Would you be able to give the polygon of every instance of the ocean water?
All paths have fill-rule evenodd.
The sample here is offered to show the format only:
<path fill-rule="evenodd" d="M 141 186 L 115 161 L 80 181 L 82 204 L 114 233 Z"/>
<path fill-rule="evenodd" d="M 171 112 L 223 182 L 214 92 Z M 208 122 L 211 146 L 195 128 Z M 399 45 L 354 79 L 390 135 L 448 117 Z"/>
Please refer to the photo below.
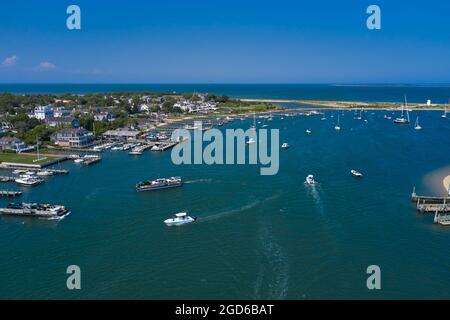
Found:
<path fill-rule="evenodd" d="M 0 84 L 0 92 L 21 93 L 78 93 L 129 92 L 129 91 L 138 92 L 148 91 L 155 92 L 166 92 L 189 93 L 195 92 L 221 94 L 237 98 L 285 99 L 337 100 L 354 101 L 403 101 L 405 94 L 410 102 L 423 103 L 430 99 L 435 103 L 448 103 L 450 96 L 450 84 L 425 84 L 421 85 L 415 84 L 386 84 L 350 85 L 324 84 Z"/>
<path fill-rule="evenodd" d="M 440 119 L 440 112 L 411 112 L 411 120 L 419 114 L 423 131 L 415 131 L 412 125 L 400 126 L 382 118 L 386 112 L 364 112 L 363 116 L 368 122 L 354 120 L 352 111 L 339 112 L 342 131 L 333 130 L 338 111 L 326 111 L 327 120 L 321 122 L 320 117 L 276 117 L 269 127 L 280 129 L 281 142 L 288 142 L 292 148 L 280 152 L 280 170 L 276 176 L 260 176 L 258 165 L 189 165 L 175 166 L 170 160 L 170 152 L 159 153 L 145 152 L 141 157 L 133 157 L 123 152 L 105 152 L 101 163 L 88 167 L 81 167 L 69 162 L 61 166 L 70 170 L 70 175 L 52 177 L 45 183 L 32 189 L 22 188 L 24 195 L 18 201 L 62 203 L 73 210 L 62 222 L 19 218 L 0 218 L 0 298 L 89 299 L 129 298 L 134 299 L 342 299 L 450 298 L 450 229 L 433 224 L 433 217 L 417 214 L 409 199 L 414 185 L 420 193 L 432 192 L 424 181 L 427 175 L 450 165 L 450 120 Z M 180 174 L 186 182 L 182 188 L 155 192 L 136 193 L 133 186 L 140 180 Z M 198 217 L 198 222 L 181 227 L 166 227 L 162 221 L 173 214 L 185 210 Z M 81 291 L 66 290 L 66 268 L 70 265 L 80 265 L 82 278 Z M 366 288 L 367 266 L 376 264 L 381 268 L 381 291 L 371 291 Z M 234 122 L 221 128 L 249 128 L 252 119 Z M 314 174 L 319 184 L 313 188 L 303 185 L 306 174 Z M 357 169 L 365 173 L 362 179 L 351 177 L 350 169 Z M 307 127 L 314 132 L 310 135 L 304 134 Z M 9 201 L 1 198 L 1 206 Z"/>

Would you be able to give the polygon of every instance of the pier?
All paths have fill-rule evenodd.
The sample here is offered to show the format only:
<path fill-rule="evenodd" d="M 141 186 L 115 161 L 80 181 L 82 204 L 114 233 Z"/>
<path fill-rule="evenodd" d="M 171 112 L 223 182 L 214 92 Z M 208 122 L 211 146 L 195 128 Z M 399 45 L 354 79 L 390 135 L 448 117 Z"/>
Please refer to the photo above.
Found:
<path fill-rule="evenodd" d="M 20 191 L 14 191 L 0 190 L 0 197 L 16 197 L 22 195 L 22 192 Z"/>
<path fill-rule="evenodd" d="M 418 212 L 423 213 L 450 213 L 450 197 L 446 196 L 447 197 L 431 196 L 421 196 L 417 195 L 414 187 L 411 197 L 412 202 L 415 203 L 416 208 Z"/>

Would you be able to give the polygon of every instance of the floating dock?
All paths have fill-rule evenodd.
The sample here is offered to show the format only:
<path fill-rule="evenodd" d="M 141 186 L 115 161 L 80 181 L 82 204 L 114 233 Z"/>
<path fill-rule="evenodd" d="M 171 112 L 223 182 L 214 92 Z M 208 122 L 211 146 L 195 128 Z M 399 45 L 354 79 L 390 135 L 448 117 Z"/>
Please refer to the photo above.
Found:
<path fill-rule="evenodd" d="M 16 197 L 22 195 L 22 192 L 20 191 L 14 191 L 0 190 L 0 196 L 3 197 Z"/>

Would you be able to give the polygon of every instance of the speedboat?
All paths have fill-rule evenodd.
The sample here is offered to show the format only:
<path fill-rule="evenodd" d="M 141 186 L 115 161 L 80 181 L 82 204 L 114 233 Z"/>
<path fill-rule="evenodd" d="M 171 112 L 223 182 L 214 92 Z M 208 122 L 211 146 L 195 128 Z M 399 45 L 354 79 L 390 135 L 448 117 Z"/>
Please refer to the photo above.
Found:
<path fill-rule="evenodd" d="M 314 179 L 314 176 L 311 174 L 307 176 L 305 182 L 306 184 L 310 185 L 314 185 L 316 183 Z"/>
<path fill-rule="evenodd" d="M 351 170 L 351 174 L 356 177 L 363 177 L 363 174 L 360 172 L 356 170 Z"/>
<path fill-rule="evenodd" d="M 283 149 L 288 149 L 290 147 L 288 143 L 283 143 L 281 147 Z"/>
<path fill-rule="evenodd" d="M 306 132 L 307 134 L 311 134 L 313 132 L 309 129 L 307 129 Z"/>
<path fill-rule="evenodd" d="M 194 217 L 188 216 L 186 212 L 182 212 L 175 214 L 176 215 L 172 218 L 171 218 L 164 220 L 164 223 L 169 226 L 177 226 L 195 222 L 196 220 L 196 218 Z"/>

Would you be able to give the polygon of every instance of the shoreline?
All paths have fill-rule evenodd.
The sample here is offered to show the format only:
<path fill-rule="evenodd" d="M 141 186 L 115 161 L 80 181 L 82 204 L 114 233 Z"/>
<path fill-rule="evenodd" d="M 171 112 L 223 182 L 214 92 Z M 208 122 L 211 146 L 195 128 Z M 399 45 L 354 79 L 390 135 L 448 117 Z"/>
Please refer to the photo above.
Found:
<path fill-rule="evenodd" d="M 324 110 L 331 109 L 348 109 L 352 110 L 356 109 L 375 110 L 397 110 L 401 108 L 402 102 L 373 102 L 351 101 L 341 101 L 313 100 L 291 99 L 257 99 L 238 98 L 239 100 L 244 102 L 267 103 L 293 103 L 311 106 L 310 108 L 319 108 Z M 447 105 L 445 104 L 432 104 L 428 106 L 426 104 L 410 103 L 407 106 L 408 109 L 427 111 L 435 111 L 444 110 Z M 305 107 L 300 109 L 306 109 Z M 294 110 L 297 108 L 291 108 Z"/>

